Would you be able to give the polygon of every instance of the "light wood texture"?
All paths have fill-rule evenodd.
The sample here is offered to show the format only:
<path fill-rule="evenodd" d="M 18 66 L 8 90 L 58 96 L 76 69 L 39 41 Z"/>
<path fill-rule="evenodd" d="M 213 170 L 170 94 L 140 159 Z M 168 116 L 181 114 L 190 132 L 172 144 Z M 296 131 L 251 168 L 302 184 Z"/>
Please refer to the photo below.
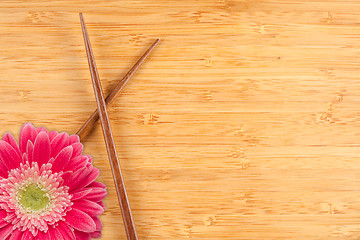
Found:
<path fill-rule="evenodd" d="M 109 115 L 138 234 L 140 239 L 247 239 L 343 240 L 360 238 L 360 59 L 360 1 L 328 0 L 275 0 L 192 0 L 170 1 L 166 0 L 104 1 L 5 1 L 0 4 L 0 132 L 10 131 L 17 136 L 21 126 L 26 121 L 55 130 L 75 133 L 96 107 L 77 12 L 84 12 L 105 94 L 117 83 L 154 39 L 159 37 L 162 41 L 109 109 Z M 94 164 L 102 171 L 99 180 L 108 185 L 109 195 L 105 201 L 107 208 L 102 218 L 104 225 L 102 240 L 126 239 L 101 130 L 100 124 L 85 140 L 85 153 L 94 156 Z"/>

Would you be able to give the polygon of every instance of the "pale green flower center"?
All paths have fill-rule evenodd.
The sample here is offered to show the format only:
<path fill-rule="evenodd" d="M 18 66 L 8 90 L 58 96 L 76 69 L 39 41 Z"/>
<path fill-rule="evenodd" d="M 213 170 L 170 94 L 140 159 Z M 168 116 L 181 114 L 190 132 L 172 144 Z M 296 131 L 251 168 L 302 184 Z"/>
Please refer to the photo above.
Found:
<path fill-rule="evenodd" d="M 38 186 L 35 184 L 30 184 L 23 189 L 19 191 L 18 196 L 19 203 L 23 206 L 24 209 L 26 209 L 34 211 L 40 211 L 44 209 L 49 205 L 50 199 L 49 195 L 43 190 Z"/>

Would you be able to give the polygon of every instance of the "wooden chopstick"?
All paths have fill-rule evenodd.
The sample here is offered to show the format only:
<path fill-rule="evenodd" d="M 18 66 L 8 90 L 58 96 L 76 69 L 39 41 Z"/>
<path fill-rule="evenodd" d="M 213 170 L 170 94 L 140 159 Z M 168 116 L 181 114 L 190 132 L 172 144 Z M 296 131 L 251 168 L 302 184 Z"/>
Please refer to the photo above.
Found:
<path fill-rule="evenodd" d="M 117 84 L 112 90 L 110 94 L 105 98 L 106 106 L 108 107 L 116 97 L 119 93 L 125 86 L 126 84 L 131 78 L 146 59 L 158 43 L 161 40 L 157 39 L 155 41 L 147 50 L 141 57 L 133 66 L 127 73 Z M 80 138 L 80 140 L 83 140 L 90 132 L 99 118 L 98 108 L 93 113 L 79 130 L 77 134 Z"/>
<path fill-rule="evenodd" d="M 96 65 L 87 31 L 83 17 L 82 13 L 80 13 L 80 18 L 86 50 L 89 67 L 98 109 L 100 114 L 100 118 L 102 125 L 103 133 L 111 166 L 117 193 L 118 199 L 121 209 L 125 227 L 126 232 L 128 240 L 136 240 L 138 239 L 132 215 L 126 191 L 117 155 L 116 149 L 108 116 L 106 106 L 105 100 L 103 95 L 100 80 L 98 74 Z"/>

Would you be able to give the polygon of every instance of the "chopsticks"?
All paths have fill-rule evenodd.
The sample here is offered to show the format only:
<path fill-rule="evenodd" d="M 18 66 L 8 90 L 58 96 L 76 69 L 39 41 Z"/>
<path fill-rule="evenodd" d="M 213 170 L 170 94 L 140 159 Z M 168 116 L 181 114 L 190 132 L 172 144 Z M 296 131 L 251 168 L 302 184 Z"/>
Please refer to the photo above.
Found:
<path fill-rule="evenodd" d="M 146 59 L 158 43 L 160 39 L 156 39 L 155 41 L 126 74 L 117 84 L 112 90 L 110 94 L 105 98 L 106 106 L 108 107 L 116 97 L 119 93 L 125 86 L 126 84 L 131 78 Z M 90 132 L 99 118 L 99 113 L 97 108 L 93 113 L 79 130 L 77 134 L 80 138 L 80 140 L 83 140 Z"/>
<path fill-rule="evenodd" d="M 118 159 L 115 145 L 107 112 L 105 100 L 103 95 L 100 81 L 97 70 L 96 65 L 87 31 L 84 21 L 82 13 L 80 13 L 80 18 L 86 50 L 88 61 L 90 71 L 95 95 L 98 109 L 103 131 L 105 141 L 113 175 L 118 198 L 120 205 L 124 222 L 126 232 L 128 240 L 138 240 L 137 235 L 126 191 Z"/>

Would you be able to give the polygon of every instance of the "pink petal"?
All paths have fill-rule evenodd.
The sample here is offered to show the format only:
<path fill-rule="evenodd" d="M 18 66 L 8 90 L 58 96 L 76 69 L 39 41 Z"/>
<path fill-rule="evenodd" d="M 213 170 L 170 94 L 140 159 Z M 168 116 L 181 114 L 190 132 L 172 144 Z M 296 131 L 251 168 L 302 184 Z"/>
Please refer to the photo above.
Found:
<path fill-rule="evenodd" d="M 66 223 L 73 228 L 83 232 L 94 232 L 96 228 L 96 226 L 94 220 L 87 214 L 81 211 L 74 208 L 73 209 L 66 213 L 65 220 Z"/>
<path fill-rule="evenodd" d="M 22 232 L 17 229 L 15 229 L 11 234 L 9 240 L 17 240 L 21 239 L 21 238 L 23 234 Z"/>
<path fill-rule="evenodd" d="M 101 231 L 96 231 L 92 233 L 90 233 L 90 237 L 93 238 L 95 238 L 96 239 L 101 237 Z"/>
<path fill-rule="evenodd" d="M 72 192 L 72 196 L 71 201 L 74 201 L 82 198 L 87 195 L 87 194 L 91 192 L 91 189 L 82 189 L 80 190 L 79 190 Z"/>
<path fill-rule="evenodd" d="M 96 231 L 101 231 L 103 227 L 102 223 L 98 217 L 93 217 L 93 219 L 96 225 Z"/>
<path fill-rule="evenodd" d="M 29 161 L 28 158 L 27 153 L 24 153 L 22 159 L 22 163 L 25 163 Z"/>
<path fill-rule="evenodd" d="M 6 178 L 8 177 L 8 171 L 5 165 L 0 161 L 0 176 Z"/>
<path fill-rule="evenodd" d="M 11 224 L 3 219 L 2 218 L 0 225 L 0 230 L 7 226 L 7 225 L 11 225 L 12 227 L 12 224 Z"/>
<path fill-rule="evenodd" d="M 50 234 L 50 239 L 53 240 L 64 240 L 63 236 L 62 235 L 58 229 L 56 228 L 49 227 L 48 231 Z"/>
<path fill-rule="evenodd" d="M 72 158 L 68 165 L 64 168 L 67 170 L 75 171 L 81 168 L 85 167 L 88 162 L 88 158 L 86 156 L 82 155 Z"/>
<path fill-rule="evenodd" d="M 69 187 L 69 192 L 73 191 L 71 190 L 76 190 L 76 188 L 84 178 L 89 172 L 89 170 L 86 167 L 79 169 L 73 173 L 72 180 L 68 182 L 67 186 Z"/>
<path fill-rule="evenodd" d="M 8 223 L 8 222 L 3 219 L 7 216 L 7 215 L 6 211 L 0 210 L 0 228 L 2 228 L 10 223 Z"/>
<path fill-rule="evenodd" d="M 98 187 L 106 189 L 106 185 L 104 183 L 93 181 L 95 182 L 93 182 L 87 187 Z"/>
<path fill-rule="evenodd" d="M 24 124 L 21 130 L 19 137 L 19 144 L 21 152 L 22 153 L 26 152 L 26 148 L 28 140 L 29 140 L 32 142 L 34 142 L 37 135 L 37 132 L 34 126 L 30 123 L 25 123 L 27 124 Z"/>
<path fill-rule="evenodd" d="M 95 202 L 84 199 L 81 199 L 73 202 L 74 204 L 72 207 L 84 212 L 85 213 L 92 217 L 100 215 L 104 212 L 104 210 L 101 206 L 96 203 Z"/>
<path fill-rule="evenodd" d="M 15 219 L 16 217 L 16 216 L 15 212 L 11 211 L 12 212 L 8 212 L 8 214 L 6 218 L 7 221 L 11 221 Z"/>
<path fill-rule="evenodd" d="M 70 171 L 66 171 L 68 172 L 64 172 L 61 176 L 64 181 L 64 185 L 66 185 L 66 186 L 71 183 L 72 179 L 73 179 L 74 173 Z"/>
<path fill-rule="evenodd" d="M 79 142 L 78 143 L 74 143 L 70 146 L 73 146 L 74 151 L 73 152 L 72 158 L 79 156 L 82 153 L 83 149 L 83 144 Z"/>
<path fill-rule="evenodd" d="M 20 153 L 20 151 L 19 147 L 14 137 L 9 133 L 5 133 L 2 140 L 3 140 L 10 144 L 18 154 L 19 156 L 23 155 Z"/>
<path fill-rule="evenodd" d="M 35 141 L 34 146 L 33 161 L 38 162 L 39 166 L 40 166 L 48 162 L 50 158 L 50 141 L 48 136 L 47 133 L 43 132 L 40 132 L 36 138 Z"/>
<path fill-rule="evenodd" d="M 58 132 L 56 131 L 51 131 L 49 132 L 48 133 L 48 137 L 49 135 L 50 143 L 58 134 Z"/>
<path fill-rule="evenodd" d="M 60 151 L 65 147 L 69 145 L 69 137 L 67 133 L 63 132 L 59 134 L 51 141 L 51 156 L 53 157 L 57 156 Z"/>
<path fill-rule="evenodd" d="M 96 203 L 103 207 L 104 211 L 106 207 L 105 206 L 105 205 L 103 201 L 100 201 Z"/>
<path fill-rule="evenodd" d="M 91 172 L 93 168 L 94 168 L 92 164 L 88 162 L 86 165 L 86 168 Z"/>
<path fill-rule="evenodd" d="M 8 225 L 0 229 L 0 239 L 6 239 L 13 231 L 13 226 L 12 224 L 8 224 Z M 94 225 L 95 227 L 95 222 Z"/>
<path fill-rule="evenodd" d="M 38 235 L 37 233 L 36 238 L 40 240 L 40 239 L 43 240 L 52 240 L 50 234 L 48 230 L 46 233 L 41 231 L 38 231 Z"/>
<path fill-rule="evenodd" d="M 37 128 L 36 129 L 37 133 L 41 133 L 39 132 L 43 131 L 47 133 L 47 129 L 43 127 L 39 127 Z"/>
<path fill-rule="evenodd" d="M 24 232 L 23 233 L 21 240 L 33 240 L 34 238 L 31 232 L 27 230 Z"/>
<path fill-rule="evenodd" d="M 92 201 L 97 202 L 102 201 L 107 195 L 107 193 L 105 189 L 101 188 L 90 188 L 93 190 L 83 198 L 85 199 L 92 200 Z"/>
<path fill-rule="evenodd" d="M 27 143 L 26 152 L 28 159 L 29 163 L 32 163 L 33 161 L 33 157 L 34 147 L 33 143 L 29 140 Z"/>
<path fill-rule="evenodd" d="M 92 158 L 90 155 L 86 154 L 83 155 L 87 157 L 88 157 L 89 162 L 91 163 L 93 159 Z"/>
<path fill-rule="evenodd" d="M 65 240 L 75 240 L 75 235 L 73 229 L 68 226 L 64 221 L 60 221 L 58 226 L 57 227 L 57 228 Z"/>
<path fill-rule="evenodd" d="M 80 142 L 80 139 L 78 135 L 71 135 L 69 138 L 69 144 L 71 144 L 75 143 Z"/>
<path fill-rule="evenodd" d="M 91 240 L 90 234 L 88 233 L 76 231 L 75 230 L 76 240 Z"/>
<path fill-rule="evenodd" d="M 87 186 L 91 183 L 95 181 L 95 180 L 100 174 L 100 170 L 96 168 L 93 167 L 91 171 L 84 178 L 80 179 L 80 182 L 77 187 L 79 189 L 81 189 Z"/>
<path fill-rule="evenodd" d="M 0 228 L 2 228 L 9 224 L 10 223 L 4 220 L 5 219 L 0 219 Z"/>
<path fill-rule="evenodd" d="M 59 172 L 63 170 L 68 163 L 72 155 L 73 150 L 72 146 L 68 146 L 61 150 L 54 160 L 53 164 L 52 165 L 52 171 L 55 172 Z"/>
<path fill-rule="evenodd" d="M 10 170 L 16 168 L 20 166 L 21 158 L 18 154 L 10 144 L 2 140 L 0 140 L 0 157 L 2 161 L 9 171 Z"/>

